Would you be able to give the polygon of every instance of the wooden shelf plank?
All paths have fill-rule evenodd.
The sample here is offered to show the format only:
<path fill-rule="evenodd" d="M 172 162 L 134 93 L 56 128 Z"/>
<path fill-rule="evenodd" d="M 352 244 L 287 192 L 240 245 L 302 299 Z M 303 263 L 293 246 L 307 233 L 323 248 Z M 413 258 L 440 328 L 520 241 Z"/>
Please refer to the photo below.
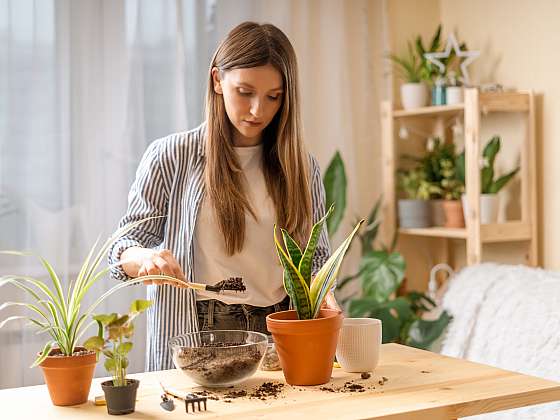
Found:
<path fill-rule="evenodd" d="M 392 114 L 394 118 L 412 117 L 416 116 L 437 115 L 441 115 L 458 113 L 464 110 L 464 104 L 457 104 L 455 105 L 433 106 L 424 107 L 408 110 L 393 110 Z"/>
<path fill-rule="evenodd" d="M 530 224 L 516 221 L 502 223 L 481 225 L 481 238 L 482 242 L 489 243 L 515 241 L 519 241 L 530 240 L 532 233 Z"/>
<path fill-rule="evenodd" d="M 494 92 L 490 93 L 481 93 L 479 98 L 481 111 L 484 113 L 493 112 L 524 112 L 529 111 L 530 100 L 530 96 L 528 93 L 520 92 Z"/>
<path fill-rule="evenodd" d="M 465 228 L 456 228 L 434 227 L 429 227 L 427 228 L 400 228 L 398 233 L 405 235 L 423 236 L 432 237 L 455 238 L 460 239 L 464 239 L 468 236 Z"/>

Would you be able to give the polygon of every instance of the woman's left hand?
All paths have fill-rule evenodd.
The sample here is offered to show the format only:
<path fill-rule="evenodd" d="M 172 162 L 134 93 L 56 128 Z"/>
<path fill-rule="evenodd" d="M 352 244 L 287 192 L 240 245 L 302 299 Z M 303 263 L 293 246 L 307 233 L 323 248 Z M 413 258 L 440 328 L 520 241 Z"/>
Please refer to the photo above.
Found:
<path fill-rule="evenodd" d="M 335 310 L 341 313 L 342 313 L 342 310 L 338 304 L 334 295 L 332 291 L 329 291 L 322 305 L 321 304 L 321 308 L 326 309 L 330 309 Z"/>

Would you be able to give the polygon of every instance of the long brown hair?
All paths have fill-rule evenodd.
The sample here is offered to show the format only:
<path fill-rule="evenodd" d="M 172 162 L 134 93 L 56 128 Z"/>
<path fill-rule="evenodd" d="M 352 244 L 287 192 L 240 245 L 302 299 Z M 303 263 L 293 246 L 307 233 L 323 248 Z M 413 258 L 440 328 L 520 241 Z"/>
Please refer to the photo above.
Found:
<path fill-rule="evenodd" d="M 309 159 L 302 140 L 296 55 L 293 48 L 285 33 L 273 25 L 245 22 L 234 28 L 221 43 L 214 54 L 210 67 L 206 100 L 207 139 L 206 150 L 205 185 L 224 239 L 227 252 L 231 255 L 242 250 L 245 238 L 245 213 L 254 214 L 244 190 L 245 179 L 233 148 L 232 127 L 227 115 L 222 95 L 216 94 L 213 88 L 212 70 L 215 66 L 221 72 L 233 69 L 254 67 L 270 64 L 282 74 L 284 92 L 281 106 L 271 122 L 263 131 L 263 170 L 268 192 L 272 199 L 276 210 L 277 225 L 286 229 L 303 247 L 310 229 L 312 220 L 312 201 L 309 182 Z"/>

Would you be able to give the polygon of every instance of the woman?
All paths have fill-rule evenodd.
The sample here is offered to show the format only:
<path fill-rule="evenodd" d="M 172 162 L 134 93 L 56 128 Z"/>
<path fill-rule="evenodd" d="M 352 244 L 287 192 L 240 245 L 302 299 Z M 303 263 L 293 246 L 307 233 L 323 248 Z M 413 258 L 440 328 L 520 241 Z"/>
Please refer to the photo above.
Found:
<path fill-rule="evenodd" d="M 313 223 L 324 215 L 324 190 L 318 165 L 305 151 L 301 136 L 296 56 L 288 38 L 274 25 L 246 22 L 233 29 L 218 47 L 210 66 L 206 104 L 206 122 L 192 131 L 172 135 L 152 142 L 143 157 L 130 192 L 128 211 L 120 222 L 120 226 L 151 216 L 164 216 L 141 224 L 115 243 L 108 254 L 111 265 L 122 261 L 122 265 L 112 269 L 112 277 L 121 280 L 148 274 L 165 274 L 183 280 L 212 284 L 229 277 L 242 277 L 247 288 L 246 294 L 210 294 L 183 288 L 176 282 L 149 281 L 148 298 L 154 302 L 148 313 L 147 371 L 173 368 L 167 344 L 170 337 L 202 329 L 245 329 L 267 333 L 265 318 L 269 313 L 288 308 L 289 301 L 283 286 L 283 274 L 273 243 L 273 224 L 284 227 L 304 246 Z M 313 263 L 313 273 L 318 271 L 331 253 L 325 229 L 321 235 Z M 339 309 L 331 291 L 326 301 L 326 306 Z"/>

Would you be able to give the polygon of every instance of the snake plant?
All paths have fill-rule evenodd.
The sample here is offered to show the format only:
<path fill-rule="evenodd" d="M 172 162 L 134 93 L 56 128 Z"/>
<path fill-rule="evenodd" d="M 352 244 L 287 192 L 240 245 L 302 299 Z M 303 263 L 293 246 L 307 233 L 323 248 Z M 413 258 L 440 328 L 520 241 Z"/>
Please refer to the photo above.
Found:
<path fill-rule="evenodd" d="M 94 244 L 84 262 L 77 277 L 69 283 L 65 292 L 61 280 L 47 260 L 39 256 L 39 260 L 48 273 L 51 285 L 46 281 L 22 275 L 8 275 L 0 276 L 0 287 L 10 284 L 26 292 L 35 303 L 19 302 L 6 302 L 0 305 L 0 311 L 6 308 L 18 306 L 23 307 L 34 313 L 35 316 L 23 315 L 10 316 L 0 322 L 0 329 L 11 321 L 22 319 L 28 320 L 30 324 L 38 329 L 38 333 L 48 333 L 50 338 L 31 366 L 34 367 L 42 363 L 56 345 L 63 355 L 71 356 L 83 335 L 96 321 L 88 322 L 94 311 L 104 300 L 118 290 L 131 285 L 141 283 L 146 280 L 160 279 L 167 276 L 152 275 L 139 277 L 116 285 L 104 293 L 92 304 L 82 311 L 83 299 L 90 288 L 99 280 L 108 274 L 111 267 L 99 268 L 101 262 L 112 243 L 132 229 L 144 222 L 154 218 L 148 218 L 127 225 L 116 231 L 98 250 L 99 238 Z M 14 251 L 0 251 L 1 254 L 21 256 L 35 256 L 31 253 Z M 122 261 L 115 265 L 121 265 Z"/>
<path fill-rule="evenodd" d="M 321 306 L 328 292 L 333 286 L 345 254 L 354 236 L 364 221 L 360 221 L 351 233 L 331 256 L 312 279 L 311 267 L 314 254 L 325 222 L 334 210 L 333 204 L 326 214 L 313 227 L 305 249 L 302 250 L 286 230 L 281 229 L 285 250 L 277 238 L 277 229 L 274 225 L 274 239 L 278 255 L 284 270 L 284 286 L 291 300 L 300 320 L 313 319 L 318 317 Z"/>

